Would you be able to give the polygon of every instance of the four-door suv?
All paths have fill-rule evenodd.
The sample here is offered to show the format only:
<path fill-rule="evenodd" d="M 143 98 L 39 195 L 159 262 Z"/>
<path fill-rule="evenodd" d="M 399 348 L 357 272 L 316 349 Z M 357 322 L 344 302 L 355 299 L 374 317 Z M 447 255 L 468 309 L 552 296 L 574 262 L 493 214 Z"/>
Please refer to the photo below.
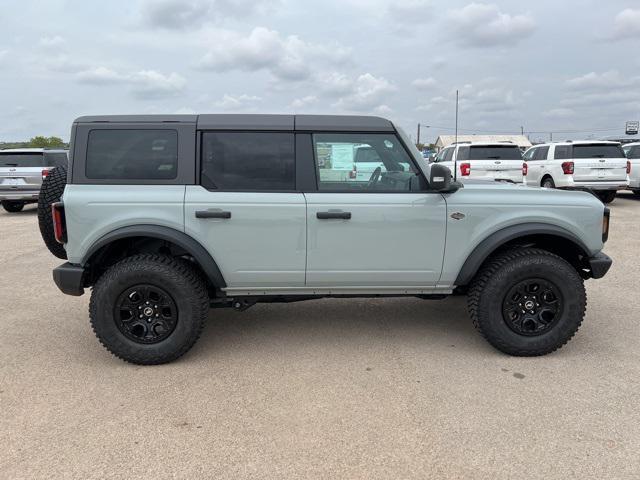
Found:
<path fill-rule="evenodd" d="M 8 149 L 0 150 L 0 200 L 3 208 L 9 212 L 20 212 L 27 203 L 37 203 L 40 189 L 43 180 L 54 167 L 67 165 L 67 151 L 36 148 L 25 148 L 21 149 Z"/>
<path fill-rule="evenodd" d="M 449 168 L 454 173 L 454 178 L 464 183 L 468 179 L 477 180 L 499 180 L 519 183 L 523 183 L 523 164 L 521 151 L 517 145 L 510 142 L 459 142 L 442 149 L 433 161 Z"/>
<path fill-rule="evenodd" d="M 628 161 L 627 171 L 629 179 L 629 183 L 628 185 L 635 195 L 640 195 L 640 142 L 635 142 L 626 144 L 622 147 Z"/>
<path fill-rule="evenodd" d="M 526 185 L 553 188 L 584 189 L 593 191 L 604 203 L 611 203 L 615 198 L 617 190 L 627 188 L 628 182 L 629 164 L 621 147 L 620 143 L 608 141 L 568 141 L 564 142 L 540 144 L 530 148 L 525 152 L 524 159 L 526 163 L 523 167 Z"/>
<path fill-rule="evenodd" d="M 43 202 L 38 207 L 52 210 L 53 231 L 69 261 L 53 271 L 54 281 L 65 294 L 80 295 L 91 286 L 90 321 L 99 341 L 116 356 L 136 364 L 154 364 L 172 361 L 186 352 L 199 337 L 210 307 L 232 307 L 242 311 L 258 302 L 288 302 L 325 297 L 413 296 L 431 300 L 467 290 L 469 311 L 476 327 L 495 348 L 512 355 L 530 356 L 550 353 L 565 344 L 579 328 L 587 306 L 583 279 L 603 277 L 612 263 L 601 251 L 608 235 L 609 211 L 589 193 L 526 189 L 506 183 L 480 182 L 464 186 L 451 180 L 451 171 L 439 164 L 429 166 L 404 132 L 389 121 L 378 117 L 281 115 L 169 115 L 165 116 L 99 116 L 78 118 L 73 125 L 70 170 L 57 169 L 44 181 L 43 196 L 62 196 L 50 206 Z M 360 148 L 372 148 L 382 163 L 365 179 L 346 178 L 332 169 L 351 160 Z"/>

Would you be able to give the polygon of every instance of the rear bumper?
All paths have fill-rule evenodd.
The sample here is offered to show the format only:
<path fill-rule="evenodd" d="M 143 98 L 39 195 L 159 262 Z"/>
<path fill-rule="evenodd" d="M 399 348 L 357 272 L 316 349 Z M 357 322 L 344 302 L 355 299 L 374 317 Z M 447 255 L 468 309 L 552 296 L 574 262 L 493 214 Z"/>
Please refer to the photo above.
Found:
<path fill-rule="evenodd" d="M 37 201 L 39 196 L 39 191 L 30 190 L 26 191 L 14 190 L 0 190 L 0 200 L 23 201 Z"/>
<path fill-rule="evenodd" d="M 628 182 L 625 180 L 621 180 L 619 181 L 613 181 L 591 182 L 584 182 L 574 181 L 570 184 L 566 186 L 559 186 L 558 188 L 576 189 L 603 190 L 622 190 L 628 188 Z"/>
<path fill-rule="evenodd" d="M 590 267 L 591 273 L 591 278 L 598 279 L 603 277 L 607 273 L 610 268 L 612 264 L 612 259 L 607 255 L 601 252 L 600 252 L 593 256 L 588 259 L 588 263 Z"/>
<path fill-rule="evenodd" d="M 53 279 L 57 287 L 65 294 L 75 296 L 81 296 L 84 292 L 84 279 L 85 269 L 79 265 L 67 262 L 53 269 Z"/>

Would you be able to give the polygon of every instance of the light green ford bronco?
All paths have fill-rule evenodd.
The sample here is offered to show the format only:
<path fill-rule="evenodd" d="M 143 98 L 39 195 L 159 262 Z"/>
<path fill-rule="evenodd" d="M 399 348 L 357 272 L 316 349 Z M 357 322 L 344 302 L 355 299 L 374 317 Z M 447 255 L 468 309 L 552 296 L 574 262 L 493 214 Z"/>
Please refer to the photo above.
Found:
<path fill-rule="evenodd" d="M 99 116 L 78 118 L 72 126 L 69 170 L 58 168 L 45 179 L 39 204 L 43 237 L 52 253 L 69 261 L 53 271 L 54 281 L 65 294 L 80 295 L 91 286 L 90 321 L 99 340 L 115 356 L 137 364 L 157 364 L 175 360 L 189 350 L 198 339 L 211 307 L 230 307 L 243 310 L 259 302 L 288 302 L 325 297 L 411 296 L 435 300 L 456 293 L 467 293 L 470 316 L 480 333 L 496 348 L 511 355 L 531 356 L 549 353 L 564 345 L 580 327 L 587 306 L 583 280 L 604 276 L 612 262 L 601 250 L 608 234 L 609 210 L 590 193 L 535 189 L 503 182 L 455 183 L 444 165 L 429 166 L 405 134 L 390 121 L 377 117 L 284 115 L 165 115 L 161 116 Z M 379 164 L 364 179 L 356 158 Z"/>

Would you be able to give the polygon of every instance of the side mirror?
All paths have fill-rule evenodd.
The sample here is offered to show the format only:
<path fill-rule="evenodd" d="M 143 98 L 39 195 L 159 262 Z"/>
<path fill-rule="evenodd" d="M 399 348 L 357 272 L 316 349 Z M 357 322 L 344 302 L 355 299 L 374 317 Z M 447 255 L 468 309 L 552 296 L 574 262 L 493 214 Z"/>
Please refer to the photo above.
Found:
<path fill-rule="evenodd" d="M 430 164 L 429 185 L 430 189 L 443 193 L 452 193 L 459 189 L 461 185 L 459 183 L 452 180 L 451 170 L 447 167 L 438 163 Z"/>

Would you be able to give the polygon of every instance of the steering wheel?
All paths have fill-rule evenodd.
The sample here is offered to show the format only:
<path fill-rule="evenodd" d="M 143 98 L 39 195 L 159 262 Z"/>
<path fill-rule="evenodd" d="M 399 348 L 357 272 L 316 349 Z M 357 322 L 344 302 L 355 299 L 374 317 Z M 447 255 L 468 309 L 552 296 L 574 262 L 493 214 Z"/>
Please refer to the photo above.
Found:
<path fill-rule="evenodd" d="M 378 166 L 373 172 L 367 184 L 367 189 L 372 189 L 379 180 L 381 176 L 381 167 Z"/>

